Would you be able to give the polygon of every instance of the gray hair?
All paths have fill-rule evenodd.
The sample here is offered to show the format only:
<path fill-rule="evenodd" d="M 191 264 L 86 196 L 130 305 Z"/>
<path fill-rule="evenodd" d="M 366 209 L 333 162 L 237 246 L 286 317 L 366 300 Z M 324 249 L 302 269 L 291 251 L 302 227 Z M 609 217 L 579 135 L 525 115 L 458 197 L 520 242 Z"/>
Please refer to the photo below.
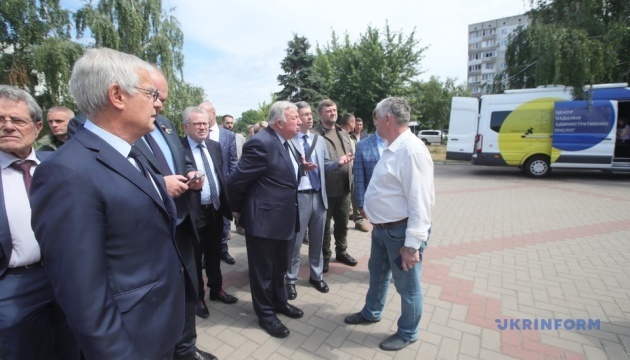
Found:
<path fill-rule="evenodd" d="M 296 107 L 297 106 L 298 111 L 304 108 L 311 108 L 311 106 L 308 102 L 304 101 L 300 101 L 295 103 Z"/>
<path fill-rule="evenodd" d="M 28 107 L 29 115 L 32 121 L 36 123 L 42 121 L 42 110 L 33 97 L 27 92 L 23 90 L 13 86 L 5 85 L 0 85 L 0 99 L 12 101 L 17 102 L 21 101 L 25 102 Z"/>
<path fill-rule="evenodd" d="M 286 122 L 286 117 L 285 119 L 284 111 L 288 109 L 295 109 L 297 112 L 297 107 L 294 103 L 287 101 L 276 101 L 270 108 L 267 120 L 268 125 L 271 126 L 279 119 L 283 122 Z"/>
<path fill-rule="evenodd" d="M 68 115 L 70 119 L 75 117 L 75 115 L 73 111 L 69 108 L 64 106 L 55 106 L 53 107 L 52 107 L 47 110 L 47 114 L 51 112 L 64 112 Z"/>
<path fill-rule="evenodd" d="M 410 119 L 411 108 L 408 103 L 404 98 L 398 97 L 389 97 L 379 102 L 376 107 L 374 111 L 376 116 L 381 117 L 385 116 L 388 114 L 392 115 L 396 120 L 397 125 L 401 126 L 409 123 Z"/>
<path fill-rule="evenodd" d="M 137 71 L 141 69 L 150 72 L 155 71 L 151 65 L 135 56 L 107 48 L 99 48 L 97 49 L 89 49 L 74 65 L 70 81 L 70 91 L 80 111 L 89 115 L 93 115 L 104 109 L 108 103 L 108 90 L 110 85 L 118 84 L 125 93 L 132 95 L 138 93 L 136 88 L 140 81 Z"/>
<path fill-rule="evenodd" d="M 209 116 L 208 114 L 205 110 L 198 106 L 189 106 L 183 111 L 182 116 L 182 124 L 188 124 L 190 120 L 190 115 L 193 113 L 199 113 L 205 115 L 208 120 Z"/>

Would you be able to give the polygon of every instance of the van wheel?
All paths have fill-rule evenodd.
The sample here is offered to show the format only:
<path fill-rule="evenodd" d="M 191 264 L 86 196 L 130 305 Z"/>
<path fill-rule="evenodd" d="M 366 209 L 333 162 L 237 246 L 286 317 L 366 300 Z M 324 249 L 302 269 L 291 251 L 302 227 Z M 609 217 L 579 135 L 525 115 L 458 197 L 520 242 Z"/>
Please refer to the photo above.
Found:
<path fill-rule="evenodd" d="M 428 141 L 426 139 L 422 139 L 422 141 L 425 145 L 429 145 Z"/>
<path fill-rule="evenodd" d="M 531 157 L 527 160 L 523 169 L 526 175 L 532 177 L 537 178 L 541 178 L 547 176 L 551 171 L 549 157 L 544 155 L 536 155 Z"/>

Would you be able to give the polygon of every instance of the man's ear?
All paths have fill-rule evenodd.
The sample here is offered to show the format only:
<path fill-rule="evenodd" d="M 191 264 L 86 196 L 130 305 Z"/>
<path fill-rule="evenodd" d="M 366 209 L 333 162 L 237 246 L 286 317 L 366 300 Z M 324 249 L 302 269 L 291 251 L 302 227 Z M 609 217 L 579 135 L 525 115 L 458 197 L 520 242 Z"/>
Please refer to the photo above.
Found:
<path fill-rule="evenodd" d="M 111 84 L 108 88 L 107 92 L 108 100 L 112 105 L 118 109 L 122 110 L 125 106 L 125 100 L 128 96 L 121 88 L 119 84 Z"/>

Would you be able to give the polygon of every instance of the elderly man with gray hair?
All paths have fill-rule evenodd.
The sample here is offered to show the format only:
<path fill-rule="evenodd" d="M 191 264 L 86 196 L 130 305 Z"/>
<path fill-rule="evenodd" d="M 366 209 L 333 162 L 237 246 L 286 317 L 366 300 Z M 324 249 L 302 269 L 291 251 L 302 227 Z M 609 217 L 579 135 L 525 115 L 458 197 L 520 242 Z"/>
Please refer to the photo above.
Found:
<path fill-rule="evenodd" d="M 410 130 L 408 125 L 411 109 L 404 98 L 391 97 L 383 100 L 376 106 L 374 122 L 379 136 L 386 140 L 388 145 L 375 167 L 365 195 L 364 212 L 373 225 L 371 250 L 369 263 L 370 281 L 365 305 L 361 311 L 346 317 L 345 322 L 353 325 L 380 321 L 387 296 L 390 279 L 393 275 L 396 288 L 401 297 L 401 315 L 398 321 L 398 331 L 380 344 L 381 350 L 394 351 L 400 350 L 417 340 L 422 310 L 422 293 L 420 281 L 422 258 L 422 254 L 427 245 L 431 228 L 431 210 L 435 199 L 433 162 L 427 148 Z"/>
<path fill-rule="evenodd" d="M 191 280 L 176 247 L 175 231 L 177 216 L 175 206 L 166 188 L 163 176 L 154 172 L 132 144 L 153 129 L 156 103 L 160 95 L 151 78 L 152 66 L 134 56 L 105 48 L 90 49 L 75 63 L 70 80 L 70 90 L 78 107 L 87 117 L 85 125 L 77 130 L 75 136 L 37 169 L 31 190 L 31 202 L 33 209 L 33 227 L 46 262 L 45 270 L 60 304 L 86 358 L 91 359 L 171 359 L 184 325 L 185 289 L 192 291 L 191 297 L 195 297 Z"/>
<path fill-rule="evenodd" d="M 250 285 L 253 305 L 261 327 L 274 337 L 286 337 L 290 333 L 287 327 L 277 318 L 276 313 L 281 313 L 291 318 L 302 318 L 303 312 L 288 302 L 285 280 L 294 239 L 300 227 L 297 199 L 298 181 L 302 171 L 303 163 L 290 141 L 299 133 L 301 124 L 296 105 L 286 101 L 278 101 L 271 106 L 268 117 L 268 127 L 261 130 L 244 144 L 242 156 L 234 172 L 229 176 L 228 189 L 230 205 L 246 232 L 246 244 L 248 256 Z"/>

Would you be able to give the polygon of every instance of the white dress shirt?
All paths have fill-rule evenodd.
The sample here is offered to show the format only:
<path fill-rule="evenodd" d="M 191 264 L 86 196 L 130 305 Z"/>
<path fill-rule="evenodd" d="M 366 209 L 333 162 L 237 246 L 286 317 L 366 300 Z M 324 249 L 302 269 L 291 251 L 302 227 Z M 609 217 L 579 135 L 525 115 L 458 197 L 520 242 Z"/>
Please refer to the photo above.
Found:
<path fill-rule="evenodd" d="M 306 135 L 309 146 L 312 148 L 314 135 L 310 131 L 306 134 L 299 132 L 295 138 L 300 145 L 303 156 L 307 156 L 306 151 L 304 148 L 304 140 L 303 136 Z M 307 190 L 312 190 L 312 186 L 310 182 L 309 176 L 302 176 L 298 187 L 298 191 Z M 311 156 L 311 162 L 318 164 L 316 152 L 313 149 Z M 319 168 L 316 170 L 321 171 Z"/>
<path fill-rule="evenodd" d="M 12 251 L 8 266 L 11 268 L 33 264 L 41 259 L 41 255 L 40 248 L 31 226 L 31 209 L 23 178 L 23 173 L 11 167 L 12 163 L 21 159 L 7 153 L 0 151 L 0 166 L 2 175 L 2 189 L 4 196 L 4 204 L 6 211 L 10 234 L 12 241 Z M 36 167 L 40 162 L 37 158 L 34 150 L 32 149 L 30 155 L 24 160 L 31 160 L 35 162 L 30 168 L 31 176 L 34 172 Z"/>
<path fill-rule="evenodd" d="M 408 218 L 406 233 L 405 246 L 418 249 L 428 238 L 431 222 L 431 209 L 435 201 L 434 178 L 434 169 L 433 162 L 426 146 L 408 129 L 387 147 L 383 152 L 375 168 L 365 195 L 364 210 L 370 222 L 377 224 L 394 222 Z"/>
<path fill-rule="evenodd" d="M 219 131 L 219 127 L 216 122 L 214 125 L 215 126 L 210 127 L 209 130 L 208 138 L 211 140 L 218 142 L 219 142 L 220 136 Z"/>
<path fill-rule="evenodd" d="M 209 175 L 205 168 L 203 160 L 201 156 L 200 150 L 198 146 L 199 144 L 191 139 L 189 136 L 186 136 L 193 154 L 194 159 L 197 169 L 204 171 L 206 177 L 206 181 L 204 181 L 201 191 L 201 205 L 208 205 L 212 204 L 212 201 L 210 187 L 210 181 L 208 181 L 208 175 L 213 177 L 217 192 L 220 196 L 219 182 L 212 159 L 207 148 L 204 143 L 203 150 L 209 164 L 211 173 Z"/>

